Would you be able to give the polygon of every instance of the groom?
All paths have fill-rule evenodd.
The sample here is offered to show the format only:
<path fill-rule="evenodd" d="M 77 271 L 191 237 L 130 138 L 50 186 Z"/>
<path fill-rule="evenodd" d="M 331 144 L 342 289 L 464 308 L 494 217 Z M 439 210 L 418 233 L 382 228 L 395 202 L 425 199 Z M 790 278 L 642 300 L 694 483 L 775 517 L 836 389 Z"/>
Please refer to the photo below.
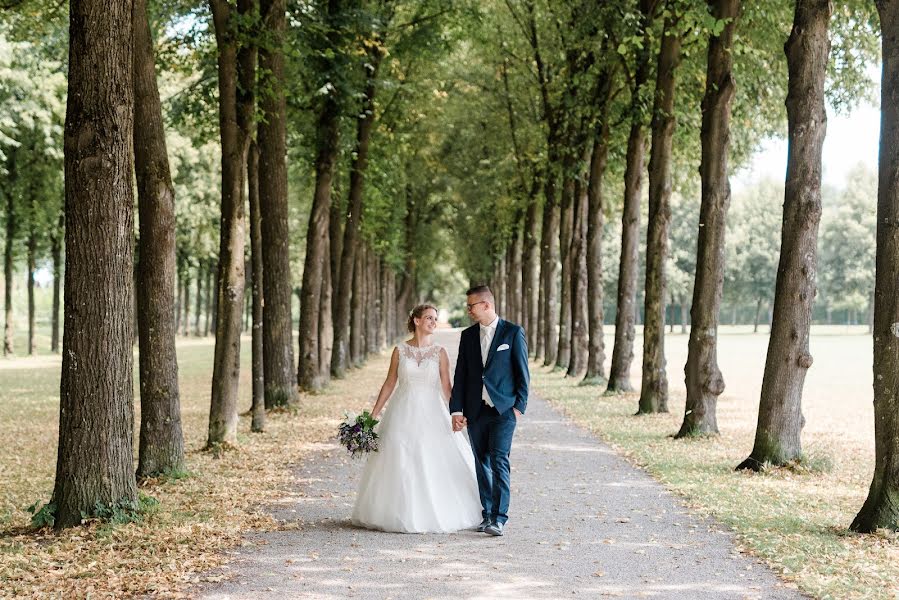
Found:
<path fill-rule="evenodd" d="M 510 500 L 510 468 L 509 457 L 513 435 L 517 422 L 526 410 L 529 384 L 528 351 L 523 327 L 499 318 L 496 313 L 494 297 L 488 286 L 478 286 L 467 291 L 467 307 L 469 316 L 478 323 L 462 331 L 450 403 L 454 431 L 459 431 L 467 425 L 474 457 L 483 519 L 477 530 L 495 536 L 502 536 Z"/>

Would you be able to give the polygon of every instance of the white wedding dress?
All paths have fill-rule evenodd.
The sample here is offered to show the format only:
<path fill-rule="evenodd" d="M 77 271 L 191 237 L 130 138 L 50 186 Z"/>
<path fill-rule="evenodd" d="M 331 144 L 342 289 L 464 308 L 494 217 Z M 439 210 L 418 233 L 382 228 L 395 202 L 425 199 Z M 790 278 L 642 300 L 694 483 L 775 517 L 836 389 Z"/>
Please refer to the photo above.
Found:
<path fill-rule="evenodd" d="M 398 382 L 378 427 L 380 450 L 369 455 L 362 475 L 352 516 L 352 523 L 363 527 L 393 532 L 418 533 L 446 533 L 474 527 L 481 521 L 481 509 L 472 453 L 466 433 L 452 431 L 451 420 L 446 403 L 442 397 L 439 370 L 440 348 L 437 344 L 421 349 L 402 343 L 397 347 L 399 356 Z"/>

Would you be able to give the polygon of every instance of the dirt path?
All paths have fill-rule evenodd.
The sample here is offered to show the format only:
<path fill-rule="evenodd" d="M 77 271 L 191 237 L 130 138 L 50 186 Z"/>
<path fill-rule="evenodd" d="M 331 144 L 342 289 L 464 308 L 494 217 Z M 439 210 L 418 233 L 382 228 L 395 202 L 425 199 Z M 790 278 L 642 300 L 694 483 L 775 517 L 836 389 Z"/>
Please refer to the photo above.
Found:
<path fill-rule="evenodd" d="M 739 598 L 802 598 L 795 590 L 785 587 L 767 567 L 735 550 L 732 535 L 711 521 L 695 517 L 657 482 L 616 455 L 611 449 L 565 419 L 541 399 L 532 397 L 526 414 L 517 431 L 512 454 L 512 504 L 505 537 L 495 538 L 469 531 L 446 535 L 389 534 L 355 528 L 348 522 L 363 461 L 351 461 L 337 445 L 325 445 L 298 470 L 296 496 L 280 500 L 272 512 L 285 523 L 284 531 L 250 536 L 223 573 L 229 577 L 223 584 L 193 590 L 200 598 L 560 598 L 564 597 Z M 443 332 L 440 340 L 454 355 L 459 333 Z"/>

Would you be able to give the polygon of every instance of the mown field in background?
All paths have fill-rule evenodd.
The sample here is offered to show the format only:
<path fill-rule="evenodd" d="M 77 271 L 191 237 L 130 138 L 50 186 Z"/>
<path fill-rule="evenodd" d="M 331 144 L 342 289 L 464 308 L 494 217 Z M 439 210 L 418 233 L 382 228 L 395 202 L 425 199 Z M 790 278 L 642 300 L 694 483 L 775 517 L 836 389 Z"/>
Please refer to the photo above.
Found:
<path fill-rule="evenodd" d="M 223 562 L 225 550 L 241 543 L 241 533 L 251 529 L 270 529 L 278 526 L 262 509 L 266 504 L 294 495 L 293 467 L 315 445 L 330 442 L 344 410 L 358 411 L 369 406 L 387 370 L 387 357 L 373 356 L 365 366 L 319 395 L 303 396 L 298 411 L 271 414 L 265 434 L 250 434 L 248 416 L 240 417 L 239 446 L 218 458 L 202 450 L 206 437 L 213 340 L 183 338 L 178 342 L 179 376 L 189 476 L 180 480 L 146 482 L 140 490 L 160 502 L 144 522 L 113 526 L 96 523 L 57 534 L 48 531 L 34 532 L 28 528 L 30 515 L 24 509 L 37 501 L 46 502 L 52 493 L 57 448 L 60 359 L 46 354 L 33 357 L 0 359 L 0 596 L 101 598 L 156 594 L 177 598 L 193 583 L 210 578 L 208 571 Z M 244 339 L 240 411 L 249 409 L 249 339 Z"/>
<path fill-rule="evenodd" d="M 872 340 L 862 328 L 814 327 L 810 346 L 815 362 L 807 377 L 803 401 L 806 423 L 802 442 L 808 457 L 808 469 L 778 470 L 754 474 L 732 470 L 752 449 L 768 335 L 751 333 L 744 328 L 724 328 L 719 337 L 719 359 L 727 387 L 719 402 L 718 419 L 721 436 L 713 439 L 673 440 L 683 417 L 685 397 L 683 367 L 686 357 L 687 335 L 668 335 L 666 343 L 671 400 L 669 414 L 635 417 L 638 395 L 601 396 L 598 388 L 577 386 L 578 382 L 541 365 L 533 365 L 534 391 L 604 439 L 684 498 L 686 503 L 736 529 L 746 549 L 759 556 L 806 592 L 822 598 L 899 598 L 899 537 L 889 532 L 865 536 L 849 533 L 847 528 L 866 497 L 873 470 Z M 638 335 L 632 372 L 634 384 L 639 385 L 641 339 Z M 607 352 L 611 353 L 611 336 L 606 336 Z"/>

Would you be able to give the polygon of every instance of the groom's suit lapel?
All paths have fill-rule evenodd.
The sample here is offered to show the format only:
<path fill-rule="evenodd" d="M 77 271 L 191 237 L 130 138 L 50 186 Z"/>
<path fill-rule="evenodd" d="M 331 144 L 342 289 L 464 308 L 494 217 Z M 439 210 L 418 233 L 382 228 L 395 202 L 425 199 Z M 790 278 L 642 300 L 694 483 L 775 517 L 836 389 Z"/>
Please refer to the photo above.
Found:
<path fill-rule="evenodd" d="M 491 344 L 486 361 L 484 365 L 484 370 L 489 366 L 499 344 L 500 335 L 503 329 L 505 322 L 503 319 L 499 319 Z"/>

